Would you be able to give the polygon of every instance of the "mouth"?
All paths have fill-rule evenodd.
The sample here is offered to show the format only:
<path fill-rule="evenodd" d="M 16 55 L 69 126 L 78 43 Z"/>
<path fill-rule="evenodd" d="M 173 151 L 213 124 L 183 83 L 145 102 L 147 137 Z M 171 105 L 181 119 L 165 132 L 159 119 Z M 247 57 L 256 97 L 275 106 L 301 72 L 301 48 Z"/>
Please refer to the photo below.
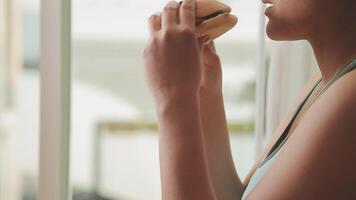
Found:
<path fill-rule="evenodd" d="M 274 2 L 273 4 L 272 0 L 262 0 L 262 2 L 266 5 L 265 14 L 267 16 L 271 13 L 273 6 L 274 8 Z"/>
<path fill-rule="evenodd" d="M 263 3 L 266 4 L 266 7 L 269 8 L 274 6 L 274 3 L 270 0 L 262 0 Z"/>
<path fill-rule="evenodd" d="M 272 5 L 267 5 L 267 9 L 266 7 L 264 15 L 265 14 L 268 18 L 270 16 L 274 6 Z"/>

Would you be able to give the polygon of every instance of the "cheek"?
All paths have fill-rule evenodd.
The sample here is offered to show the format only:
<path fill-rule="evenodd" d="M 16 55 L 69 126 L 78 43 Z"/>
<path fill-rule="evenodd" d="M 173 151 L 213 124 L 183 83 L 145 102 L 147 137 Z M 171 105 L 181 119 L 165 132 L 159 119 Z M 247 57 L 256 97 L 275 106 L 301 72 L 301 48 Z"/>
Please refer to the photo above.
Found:
<path fill-rule="evenodd" d="M 267 32 L 268 36 L 272 39 L 279 40 L 294 40 L 305 39 L 309 31 L 312 27 L 313 21 L 314 6 L 311 4 L 312 0 L 307 0 L 303 1 L 299 0 L 277 0 L 276 5 L 271 9 L 273 9 L 269 16 L 269 21 L 267 27 Z"/>

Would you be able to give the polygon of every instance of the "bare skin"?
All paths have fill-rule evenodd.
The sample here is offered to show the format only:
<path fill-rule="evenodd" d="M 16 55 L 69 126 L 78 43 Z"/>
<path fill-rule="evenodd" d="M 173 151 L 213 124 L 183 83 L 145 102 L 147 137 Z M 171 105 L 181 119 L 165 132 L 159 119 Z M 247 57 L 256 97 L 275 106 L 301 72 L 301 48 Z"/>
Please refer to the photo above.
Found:
<path fill-rule="evenodd" d="M 254 171 L 285 127 L 288 117 L 284 121 L 268 143 L 258 162 L 254 166 L 245 180 L 241 181 L 233 165 L 223 102 L 221 83 L 221 64 L 211 41 L 207 46 L 204 41 L 195 39 L 194 12 L 194 0 L 185 0 L 180 8 L 176 2 L 169 2 L 161 14 L 151 16 L 149 20 L 150 39 L 143 53 L 147 82 L 155 103 L 160 126 L 159 136 L 162 189 L 163 200 L 218 199 L 225 200 L 240 199 Z M 314 92 L 293 125 L 290 137 L 267 173 L 249 195 L 247 199 L 356 199 L 356 192 L 354 188 L 356 182 L 356 156 L 355 152 L 356 134 L 356 71 L 352 71 L 337 81 L 313 105 L 309 105 L 315 96 Z M 319 89 L 329 81 L 331 77 L 356 57 L 356 13 L 356 2 L 352 0 L 272 0 L 273 7 L 267 15 L 269 19 L 267 33 L 270 38 L 276 40 L 308 40 L 314 51 L 323 79 Z M 297 105 L 301 98 L 295 101 Z"/>

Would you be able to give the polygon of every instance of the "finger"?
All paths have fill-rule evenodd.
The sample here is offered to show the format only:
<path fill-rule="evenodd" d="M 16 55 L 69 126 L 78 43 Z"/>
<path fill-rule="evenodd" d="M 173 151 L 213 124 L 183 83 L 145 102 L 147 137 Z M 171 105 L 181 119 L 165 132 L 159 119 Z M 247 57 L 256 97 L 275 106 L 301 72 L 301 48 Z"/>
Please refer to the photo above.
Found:
<path fill-rule="evenodd" d="M 210 41 L 208 44 L 203 47 L 203 60 L 202 81 L 202 86 L 206 86 L 208 88 L 221 88 L 222 78 L 222 70 L 219 56 L 215 53 L 213 49 L 214 44 Z"/>
<path fill-rule="evenodd" d="M 191 28 L 195 28 L 195 0 L 183 0 L 183 1 L 180 7 L 179 11 L 180 23 L 183 25 L 185 25 Z"/>
<path fill-rule="evenodd" d="M 202 52 L 201 50 L 203 49 L 207 42 L 209 38 L 207 37 L 202 37 L 198 38 L 199 51 L 200 50 Z"/>
<path fill-rule="evenodd" d="M 208 39 L 207 43 L 208 45 L 208 46 L 214 54 L 216 54 L 216 50 L 214 41 L 209 38 Z"/>
<path fill-rule="evenodd" d="M 220 59 L 218 55 L 216 53 L 214 44 L 213 40 L 206 45 L 204 46 L 203 53 L 203 65 L 207 68 L 212 70 L 220 68 Z"/>
<path fill-rule="evenodd" d="M 158 12 L 154 14 L 149 17 L 148 22 L 148 27 L 150 35 L 154 35 L 153 34 L 161 29 L 161 14 L 162 13 Z"/>
<path fill-rule="evenodd" d="M 173 26 L 177 24 L 178 24 L 178 15 L 177 17 L 178 12 L 178 8 L 179 4 L 178 3 L 174 1 L 169 1 L 171 2 L 168 2 L 164 9 L 162 16 L 162 26 L 165 27 Z"/>
<path fill-rule="evenodd" d="M 152 15 L 148 18 L 148 30 L 150 34 L 150 35 L 154 35 L 153 34 L 161 29 L 161 14 L 162 13 L 158 12 Z"/>

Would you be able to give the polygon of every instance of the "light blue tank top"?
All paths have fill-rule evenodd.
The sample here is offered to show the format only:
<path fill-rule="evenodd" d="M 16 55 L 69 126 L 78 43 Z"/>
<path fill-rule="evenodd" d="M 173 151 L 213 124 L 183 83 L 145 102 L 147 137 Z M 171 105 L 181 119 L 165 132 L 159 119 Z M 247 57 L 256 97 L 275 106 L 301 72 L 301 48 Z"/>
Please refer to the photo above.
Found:
<path fill-rule="evenodd" d="M 292 118 L 287 127 L 280 137 L 274 145 L 266 158 L 262 163 L 256 170 L 252 177 L 251 178 L 245 191 L 242 197 L 242 200 L 244 200 L 262 178 L 267 171 L 270 167 L 273 162 L 278 155 L 279 154 L 279 150 L 283 145 L 286 141 L 288 137 L 288 132 L 290 128 L 296 117 L 307 100 L 312 93 L 313 91 L 321 81 L 321 79 L 320 78 L 311 90 L 310 90 L 308 94 L 294 113 Z M 315 99 L 312 103 L 340 77 L 356 68 L 356 59 L 353 60 L 353 61 L 342 70 L 336 74 L 334 76 L 331 80 L 317 95 Z"/>

